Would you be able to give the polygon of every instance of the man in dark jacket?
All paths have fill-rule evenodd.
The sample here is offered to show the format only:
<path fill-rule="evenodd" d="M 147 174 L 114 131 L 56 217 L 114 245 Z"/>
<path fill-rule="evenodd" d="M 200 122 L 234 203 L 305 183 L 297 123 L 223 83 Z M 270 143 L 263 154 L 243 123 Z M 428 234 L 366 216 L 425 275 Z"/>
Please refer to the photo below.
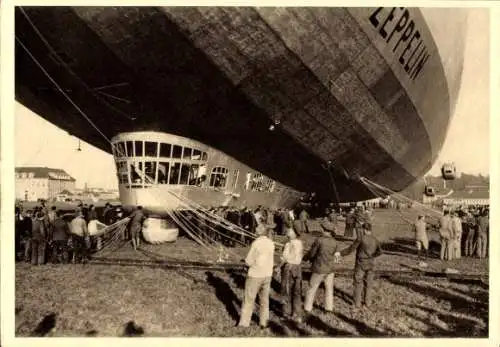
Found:
<path fill-rule="evenodd" d="M 304 260 L 310 260 L 312 264 L 312 273 L 309 285 L 309 288 L 306 294 L 304 309 L 309 314 L 312 310 L 316 292 L 322 282 L 325 282 L 325 307 L 326 311 L 333 311 L 333 297 L 334 273 L 336 260 L 335 256 L 338 246 L 336 240 L 332 237 L 330 233 L 324 232 L 318 234 L 319 237 L 316 238 L 309 252 L 305 255 Z"/>
<path fill-rule="evenodd" d="M 132 213 L 130 216 L 131 220 L 130 221 L 130 234 L 134 250 L 137 250 L 140 244 L 140 239 L 142 228 L 143 223 L 146 218 L 142 209 L 142 206 L 138 206 Z"/>
<path fill-rule="evenodd" d="M 344 256 L 348 255 L 354 251 L 356 251 L 356 259 L 354 273 L 354 297 L 355 305 L 357 308 L 361 307 L 363 290 L 364 288 L 365 300 L 365 306 L 368 307 L 371 305 L 371 292 L 373 283 L 374 271 L 373 273 L 374 263 L 374 259 L 382 254 L 382 253 L 379 241 L 372 235 L 372 227 L 370 223 L 364 223 L 362 226 L 362 232 L 354 242 L 351 246 L 335 254 L 337 261 L 340 256 Z"/>
<path fill-rule="evenodd" d="M 59 209 L 56 213 L 56 217 L 53 223 L 53 230 L 52 234 L 53 248 L 52 261 L 53 263 L 60 262 L 66 263 L 68 260 L 68 241 L 70 234 L 68 223 L 62 218 L 62 213 Z"/>
<path fill-rule="evenodd" d="M 32 249 L 31 264 L 36 265 L 40 265 L 44 264 L 45 260 L 46 245 L 47 241 L 48 229 L 46 225 L 45 215 L 42 211 L 38 211 L 34 220 L 32 224 Z"/>

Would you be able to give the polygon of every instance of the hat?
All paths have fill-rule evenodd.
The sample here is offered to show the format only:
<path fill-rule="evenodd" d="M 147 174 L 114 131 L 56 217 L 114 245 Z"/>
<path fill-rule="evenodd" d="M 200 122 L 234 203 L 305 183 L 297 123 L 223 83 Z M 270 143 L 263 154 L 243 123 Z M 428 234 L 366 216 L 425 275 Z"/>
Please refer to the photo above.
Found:
<path fill-rule="evenodd" d="M 362 225 L 363 229 L 371 231 L 372 229 L 372 224 L 370 223 L 365 223 Z"/>

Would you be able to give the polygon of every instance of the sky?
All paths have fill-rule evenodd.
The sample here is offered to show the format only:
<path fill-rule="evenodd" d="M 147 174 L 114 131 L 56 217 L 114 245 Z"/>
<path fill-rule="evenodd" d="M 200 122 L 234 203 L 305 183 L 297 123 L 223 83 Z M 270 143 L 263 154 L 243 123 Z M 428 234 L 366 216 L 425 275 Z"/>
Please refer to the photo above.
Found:
<path fill-rule="evenodd" d="M 479 9 L 470 9 L 469 22 L 465 49 L 462 85 L 454 115 L 443 147 L 437 160 L 430 173 L 435 175 L 439 173 L 442 164 L 446 162 L 454 162 L 458 172 L 489 175 L 489 34 L 489 12 Z M 81 140 L 81 151 L 77 151 L 79 140 L 48 122 L 20 104 L 15 102 L 15 166 L 44 166 L 63 169 L 75 178 L 77 187 L 83 188 L 86 183 L 89 187 L 117 188 L 116 170 L 112 156 L 86 143 Z"/>

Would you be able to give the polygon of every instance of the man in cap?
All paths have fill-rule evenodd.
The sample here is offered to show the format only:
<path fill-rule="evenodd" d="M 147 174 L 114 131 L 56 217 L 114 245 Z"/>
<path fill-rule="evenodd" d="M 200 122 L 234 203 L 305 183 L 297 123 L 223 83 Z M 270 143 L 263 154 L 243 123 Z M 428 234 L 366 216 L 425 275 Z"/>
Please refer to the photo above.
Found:
<path fill-rule="evenodd" d="M 301 264 L 304 251 L 303 241 L 299 239 L 301 233 L 289 227 L 286 234 L 290 240 L 285 244 L 281 258 L 282 263 L 281 267 L 281 294 L 284 301 L 284 312 L 299 322 L 301 322 L 302 308 L 302 269 Z"/>
<path fill-rule="evenodd" d="M 137 250 L 140 244 L 140 239 L 143 223 L 146 218 L 143 211 L 142 206 L 138 206 L 132 213 L 130 216 L 130 235 L 132 243 L 134 250 Z"/>
<path fill-rule="evenodd" d="M 32 223 L 32 236 L 31 247 L 32 251 L 31 260 L 31 264 L 36 265 L 41 265 L 45 263 L 46 249 L 48 233 L 48 230 L 44 212 L 40 209 L 37 213 Z"/>
<path fill-rule="evenodd" d="M 489 223 L 488 212 L 487 210 L 483 210 L 480 215 L 477 219 L 477 256 L 482 259 L 487 257 L 487 247 L 489 228 Z"/>
<path fill-rule="evenodd" d="M 382 253 L 379 241 L 372 235 L 372 225 L 369 223 L 364 223 L 360 234 L 351 246 L 335 254 L 337 261 L 340 256 L 346 256 L 356 250 L 356 257 L 354 273 L 354 304 L 356 308 L 360 308 L 362 304 L 362 295 L 364 290 L 365 307 L 369 307 L 371 304 L 371 293 L 373 282 L 374 274 L 373 270 L 374 266 L 374 259 L 382 254 Z"/>
<path fill-rule="evenodd" d="M 303 260 L 309 260 L 312 264 L 312 274 L 310 279 L 309 288 L 306 294 L 304 309 L 309 314 L 312 310 L 315 297 L 317 290 L 323 281 L 325 284 L 325 311 L 333 311 L 333 297 L 334 275 L 334 270 L 336 266 L 335 255 L 338 246 L 336 241 L 329 232 L 315 232 L 318 236 L 315 240 L 311 248 L 305 256 Z"/>
<path fill-rule="evenodd" d="M 87 224 L 84 218 L 84 214 L 83 210 L 79 209 L 76 214 L 76 218 L 73 218 L 70 224 L 70 231 L 76 236 L 72 238 L 76 242 L 75 249 L 76 253 L 83 263 L 87 262 L 90 257 L 90 236 L 88 231 Z"/>
<path fill-rule="evenodd" d="M 452 232 L 453 234 L 451 219 L 450 215 L 448 210 L 445 210 L 444 213 L 439 222 L 439 232 L 441 240 L 441 244 L 440 259 L 443 260 L 452 260 L 451 246 Z"/>
<path fill-rule="evenodd" d="M 268 225 L 261 223 L 256 228 L 256 233 L 258 236 L 252 243 L 246 258 L 245 262 L 249 267 L 245 283 L 244 298 L 240 319 L 238 326 L 247 328 L 250 324 L 254 303 L 258 292 L 260 291 L 259 299 L 260 303 L 260 324 L 261 328 L 267 327 L 269 316 L 269 298 L 274 262 L 274 242 L 268 237 L 275 225 Z"/>

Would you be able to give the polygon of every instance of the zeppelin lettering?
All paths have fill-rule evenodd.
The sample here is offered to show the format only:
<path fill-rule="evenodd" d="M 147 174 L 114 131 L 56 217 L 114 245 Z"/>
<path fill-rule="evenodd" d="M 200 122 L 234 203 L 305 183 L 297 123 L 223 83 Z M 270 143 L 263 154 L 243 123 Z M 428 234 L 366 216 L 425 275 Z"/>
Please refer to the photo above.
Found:
<path fill-rule="evenodd" d="M 415 22 L 410 16 L 409 10 L 403 7 L 395 8 L 385 8 L 379 7 L 373 12 L 369 18 L 370 23 L 371 23 L 388 45 L 392 46 L 392 51 L 398 58 L 399 62 L 408 75 L 411 80 L 416 80 L 421 73 L 430 56 L 428 49 Z"/>

